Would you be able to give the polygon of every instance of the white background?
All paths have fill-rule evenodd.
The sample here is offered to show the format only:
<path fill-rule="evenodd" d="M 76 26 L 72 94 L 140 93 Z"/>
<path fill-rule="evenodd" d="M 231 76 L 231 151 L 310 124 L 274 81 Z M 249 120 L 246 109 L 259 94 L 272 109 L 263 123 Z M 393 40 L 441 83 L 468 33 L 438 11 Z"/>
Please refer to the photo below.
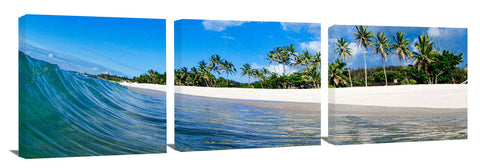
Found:
<path fill-rule="evenodd" d="M 0 49 L 1 106 L 0 117 L 1 130 L 0 167 L 161 167 L 478 167 L 479 132 L 478 97 L 478 85 L 479 73 L 476 67 L 478 62 L 479 28 L 479 5 L 471 1 L 462 0 L 426 2 L 418 0 L 398 0 L 390 2 L 379 1 L 341 0 L 324 2 L 299 0 L 264 2 L 259 0 L 227 1 L 173 1 L 169 2 L 136 0 L 118 1 L 82 0 L 84 1 L 19 0 L 10 2 L 0 1 L 0 38 L 1 42 Z M 322 72 L 327 72 L 327 44 L 327 26 L 334 24 L 351 24 L 398 26 L 461 27 L 468 27 L 469 82 L 468 140 L 399 143 L 383 144 L 339 146 L 329 145 L 325 143 L 321 146 L 256 149 L 213 151 L 179 153 L 168 148 L 168 153 L 139 155 L 37 159 L 26 160 L 18 157 L 9 151 L 18 149 L 18 17 L 26 14 L 38 14 L 148 18 L 167 18 L 167 70 L 173 70 L 173 21 L 177 19 L 207 19 L 306 22 L 322 23 Z M 168 103 L 168 142 L 173 144 L 173 101 Z M 168 84 L 172 84 L 173 74 L 169 73 Z M 326 128 L 325 116 L 322 120 L 322 128 Z M 326 107 L 322 107 L 322 116 L 326 115 Z M 167 98 L 173 100 L 173 93 L 168 93 Z M 326 73 L 322 73 L 322 80 L 326 79 Z M 326 81 L 322 81 L 322 87 L 326 88 Z M 326 101 L 326 93 L 322 98 Z"/>

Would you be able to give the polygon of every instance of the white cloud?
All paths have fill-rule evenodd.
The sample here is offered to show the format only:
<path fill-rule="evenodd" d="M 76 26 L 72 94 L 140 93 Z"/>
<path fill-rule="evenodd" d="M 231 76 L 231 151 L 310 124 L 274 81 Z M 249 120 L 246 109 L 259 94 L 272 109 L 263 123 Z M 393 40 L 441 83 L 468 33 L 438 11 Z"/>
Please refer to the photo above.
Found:
<path fill-rule="evenodd" d="M 359 54 L 362 53 L 363 55 L 363 50 L 362 48 L 357 46 L 357 44 L 352 42 L 353 43 L 349 43 L 349 46 L 352 50 L 352 56 L 354 57 Z"/>
<path fill-rule="evenodd" d="M 225 36 L 227 35 L 221 37 L 227 39 L 231 40 L 235 40 L 235 38 L 230 36 Z"/>
<path fill-rule="evenodd" d="M 307 32 L 317 35 L 318 35 L 319 40 L 320 39 L 321 29 L 321 25 L 319 24 L 309 24 Z"/>
<path fill-rule="evenodd" d="M 48 57 L 53 58 L 53 54 L 50 53 L 48 56 Z"/>
<path fill-rule="evenodd" d="M 272 64 L 268 66 L 264 65 L 258 65 L 258 64 L 254 62 L 251 66 L 252 66 L 252 69 L 256 69 L 267 68 L 269 72 L 273 72 L 276 73 L 280 75 L 284 73 L 284 71 L 283 64 L 275 64 L 277 65 Z M 293 73 L 298 71 L 294 66 L 288 67 L 290 66 L 285 65 L 285 73 L 286 75 L 293 74 Z"/>
<path fill-rule="evenodd" d="M 235 26 L 239 26 L 243 24 L 245 22 L 241 21 L 218 21 L 210 20 L 206 20 L 202 22 L 203 27 L 204 25 L 205 30 L 219 31 L 223 31 L 224 30 L 228 27 Z"/>
<path fill-rule="evenodd" d="M 305 25 L 304 23 L 300 23 L 284 22 L 279 23 L 281 24 L 283 30 L 286 31 L 290 31 L 299 32 Z"/>
<path fill-rule="evenodd" d="M 319 41 L 309 41 L 311 42 L 306 42 L 300 43 L 300 46 L 302 50 L 306 50 L 305 49 L 310 51 L 311 52 L 316 52 L 321 50 L 321 42 Z"/>
<path fill-rule="evenodd" d="M 444 34 L 448 32 L 435 27 L 430 27 L 432 28 L 429 28 L 427 32 L 430 36 L 435 37 L 437 37 L 441 35 L 446 35 Z"/>
<path fill-rule="evenodd" d="M 339 40 L 336 38 L 329 38 L 328 43 L 329 41 L 329 45 L 335 45 L 335 43 Z"/>
<path fill-rule="evenodd" d="M 416 44 L 418 42 L 418 38 L 415 38 L 413 42 L 411 43 L 410 47 L 414 52 L 418 52 L 418 50 L 415 46 L 415 42 Z"/>
<path fill-rule="evenodd" d="M 290 67 L 286 65 L 285 68 L 285 72 L 283 66 L 283 64 L 278 64 L 280 65 L 271 65 L 267 67 L 266 67 L 270 72 L 274 72 L 278 74 L 284 74 L 284 71 L 286 76 L 287 75 L 292 74 L 295 72 L 297 72 L 297 69 L 292 66 L 293 67 Z"/>
<path fill-rule="evenodd" d="M 264 67 L 264 66 L 256 64 L 258 63 L 253 62 L 251 66 L 253 70 L 254 69 L 260 69 Z"/>
<path fill-rule="evenodd" d="M 285 22 L 281 22 L 282 29 L 285 31 L 288 31 L 299 32 L 303 29 L 307 31 L 309 33 L 316 35 L 316 39 L 320 39 L 321 29 L 321 24 L 313 23 L 299 23 Z"/>
<path fill-rule="evenodd" d="M 427 32 L 431 37 L 438 38 L 451 38 L 464 36 L 466 32 L 466 29 L 460 28 L 446 28 L 430 27 Z"/>

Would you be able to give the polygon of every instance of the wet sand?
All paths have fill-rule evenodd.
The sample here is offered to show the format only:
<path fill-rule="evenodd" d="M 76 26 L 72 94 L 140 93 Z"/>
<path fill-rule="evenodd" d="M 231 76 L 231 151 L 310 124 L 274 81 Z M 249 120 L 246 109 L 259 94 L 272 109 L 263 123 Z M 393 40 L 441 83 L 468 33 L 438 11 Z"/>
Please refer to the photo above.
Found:
<path fill-rule="evenodd" d="M 376 106 L 353 105 L 335 104 L 329 104 L 329 111 L 330 111 L 329 115 L 344 116 L 350 115 L 361 116 L 366 116 L 370 115 L 379 116 L 397 116 L 406 115 L 413 116 L 434 115 L 441 115 L 459 113 L 467 115 L 467 108 L 439 108 L 417 107 L 398 107 Z"/>
<path fill-rule="evenodd" d="M 175 94 L 175 99 L 180 100 L 183 98 L 198 99 L 214 101 L 228 102 L 233 103 L 237 103 L 252 106 L 267 108 L 283 109 L 291 111 L 305 112 L 309 112 L 320 113 L 321 106 L 320 103 L 306 103 L 302 102 L 274 101 L 249 100 L 241 99 L 235 99 L 219 98 L 200 96 L 195 96 L 183 94 Z M 126 87 L 133 91 L 150 94 L 166 96 L 166 93 L 162 91 L 149 89 L 140 88 L 129 86 Z"/>
<path fill-rule="evenodd" d="M 236 103 L 252 106 L 268 108 L 283 109 L 291 111 L 305 112 L 309 112 L 320 113 L 321 111 L 321 104 L 319 103 L 292 102 L 284 101 L 270 101 L 252 100 L 236 99 L 218 98 L 199 96 L 195 96 L 183 94 L 175 94 L 175 99 L 181 101 L 182 98 L 199 99 L 205 100 L 218 101 Z"/>
<path fill-rule="evenodd" d="M 329 136 L 326 138 L 327 142 L 337 145 L 356 144 L 381 143 L 400 142 L 425 141 L 442 140 L 466 139 L 468 135 L 468 131 L 467 126 L 468 122 L 467 117 L 467 108 L 436 108 L 414 107 L 396 107 L 374 106 L 351 105 L 329 104 Z"/>

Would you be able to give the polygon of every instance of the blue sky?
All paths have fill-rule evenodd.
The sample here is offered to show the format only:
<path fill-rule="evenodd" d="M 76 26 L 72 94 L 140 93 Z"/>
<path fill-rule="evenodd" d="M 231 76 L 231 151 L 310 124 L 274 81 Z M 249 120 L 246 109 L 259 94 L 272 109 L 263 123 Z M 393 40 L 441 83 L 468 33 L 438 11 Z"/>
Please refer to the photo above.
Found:
<path fill-rule="evenodd" d="M 292 44 L 296 47 L 298 51 L 305 50 L 309 50 L 312 54 L 320 50 L 320 36 L 321 28 L 319 23 L 268 22 L 225 21 L 215 20 L 180 20 L 175 22 L 175 70 L 184 67 L 190 68 L 198 65 L 199 61 L 204 60 L 208 62 L 211 55 L 216 54 L 220 55 L 222 59 L 232 61 L 238 73 L 229 76 L 230 79 L 240 82 L 247 83 L 248 77 L 242 76 L 240 68 L 246 63 L 250 64 L 254 68 L 261 68 L 265 67 L 272 71 L 276 70 L 280 70 L 281 67 L 272 68 L 277 65 L 268 65 L 269 62 L 265 60 L 268 52 L 278 46 L 284 46 Z M 296 67 L 292 67 L 291 72 L 296 71 Z M 225 74 L 220 75 L 225 78 Z"/>
<path fill-rule="evenodd" d="M 54 16 L 46 15 L 25 15 L 19 19 L 19 34 L 20 50 L 32 57 L 59 65 L 62 69 L 93 74 L 106 73 L 129 77 L 138 76 L 152 69 L 161 73 L 165 72 L 166 62 L 166 27 L 164 19 L 111 18 L 103 17 Z"/>
<path fill-rule="evenodd" d="M 464 53 L 463 57 L 464 61 L 458 66 L 462 68 L 467 64 L 468 53 L 467 52 L 467 29 L 465 28 L 416 27 L 401 27 L 379 26 L 369 26 L 367 31 L 373 31 L 376 36 L 376 32 L 384 32 L 390 39 L 390 43 L 394 43 L 393 36 L 398 32 L 402 32 L 406 34 L 405 38 L 409 38 L 412 43 L 411 48 L 415 50 L 414 43 L 418 41 L 418 36 L 424 34 L 428 33 L 431 38 L 439 48 L 443 51 L 444 49 L 449 50 L 456 54 Z M 353 58 L 347 61 L 349 68 L 353 69 L 364 68 L 363 48 L 357 48 L 356 45 L 355 37 L 351 32 L 356 32 L 355 25 L 336 25 L 329 28 L 329 34 L 328 38 L 329 48 L 329 62 L 335 61 L 336 57 L 333 52 L 335 48 L 335 42 L 337 42 L 337 38 L 346 38 L 350 45 L 353 51 Z M 374 68 L 382 65 L 381 56 L 378 55 L 374 56 L 372 52 L 374 48 L 369 48 L 366 52 L 367 68 Z M 388 56 L 385 66 L 394 65 L 402 65 L 396 54 Z M 412 59 L 406 62 L 411 66 L 413 59 Z M 374 43 L 376 41 L 372 39 Z"/>

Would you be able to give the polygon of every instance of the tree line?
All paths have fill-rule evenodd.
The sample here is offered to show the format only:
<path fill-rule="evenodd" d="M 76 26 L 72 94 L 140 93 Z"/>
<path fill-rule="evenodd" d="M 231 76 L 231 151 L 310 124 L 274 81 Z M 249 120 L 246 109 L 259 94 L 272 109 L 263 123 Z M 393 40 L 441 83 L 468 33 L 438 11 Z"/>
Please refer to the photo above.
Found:
<path fill-rule="evenodd" d="M 237 82 L 229 79 L 230 76 L 237 73 L 237 69 L 231 61 L 221 58 L 219 54 L 214 54 L 208 58 L 208 61 L 200 60 L 196 66 L 190 68 L 184 67 L 175 70 L 175 85 L 214 87 L 236 87 L 259 88 L 320 88 L 320 73 L 321 55 L 319 51 L 312 55 L 308 50 L 302 51 L 297 51 L 295 45 L 291 44 L 283 47 L 279 46 L 274 48 L 266 54 L 265 60 L 269 62 L 267 66 L 272 68 L 263 67 L 255 69 L 250 63 L 245 63 L 239 70 L 242 76 L 248 76 L 248 83 Z M 294 65 L 297 69 L 292 72 Z M 225 74 L 226 79 L 220 75 Z M 252 84 L 251 79 L 256 80 Z"/>
<path fill-rule="evenodd" d="M 126 77 L 122 77 L 114 75 L 108 74 L 99 74 L 95 75 L 87 74 L 82 74 L 87 76 L 105 80 L 119 82 L 127 82 L 146 83 L 157 84 L 166 85 L 166 72 L 162 73 L 152 70 L 148 70 L 146 73 L 142 74 L 137 77 L 130 78 Z"/>
<path fill-rule="evenodd" d="M 353 51 L 347 38 L 338 38 L 335 44 L 334 54 L 337 59 L 333 62 L 329 63 L 329 87 L 365 86 L 372 85 L 378 85 L 382 81 L 386 86 L 390 84 L 420 84 L 459 83 L 467 80 L 467 68 L 461 68 L 457 66 L 463 61 L 463 53 L 456 54 L 446 49 L 442 50 L 437 47 L 428 34 L 419 35 L 417 39 L 418 41 L 414 43 L 414 50 L 410 47 L 412 43 L 409 38 L 405 38 L 405 33 L 399 32 L 392 36 L 393 41 L 390 43 L 391 39 L 383 32 L 377 32 L 377 34 L 368 30 L 368 26 L 355 26 L 357 32 L 351 32 L 355 36 L 356 46 L 362 48 L 365 68 L 360 68 L 352 72 L 348 66 L 348 61 L 353 57 L 352 53 Z M 366 53 L 367 49 L 372 49 L 373 56 L 377 55 L 382 58 L 382 69 L 376 68 L 367 68 Z M 398 60 L 402 62 L 402 66 L 395 66 L 385 67 L 385 63 L 391 55 L 396 55 Z M 412 60 L 413 65 L 406 65 L 407 60 Z"/>

